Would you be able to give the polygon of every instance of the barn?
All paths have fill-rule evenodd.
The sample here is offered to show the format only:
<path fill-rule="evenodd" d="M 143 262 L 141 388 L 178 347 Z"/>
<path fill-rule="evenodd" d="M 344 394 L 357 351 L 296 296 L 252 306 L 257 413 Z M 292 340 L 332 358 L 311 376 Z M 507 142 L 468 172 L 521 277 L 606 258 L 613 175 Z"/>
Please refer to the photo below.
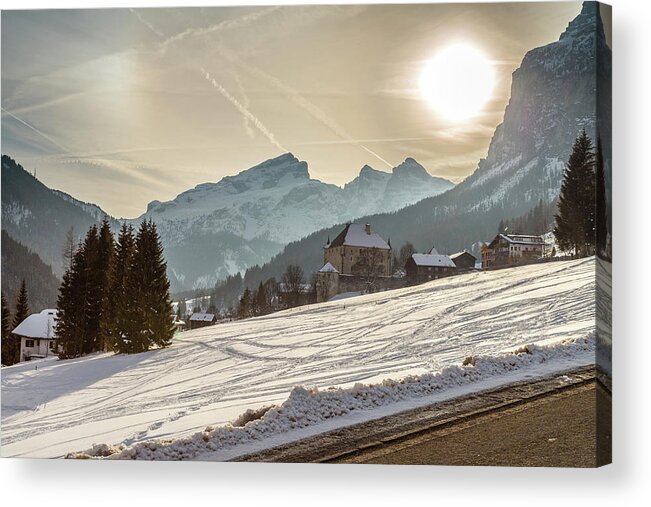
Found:
<path fill-rule="evenodd" d="M 448 255 L 439 254 L 434 247 L 427 254 L 415 253 L 409 258 L 405 265 L 406 274 L 410 284 L 420 284 L 435 279 L 456 274 L 457 270 L 455 264 Z"/>

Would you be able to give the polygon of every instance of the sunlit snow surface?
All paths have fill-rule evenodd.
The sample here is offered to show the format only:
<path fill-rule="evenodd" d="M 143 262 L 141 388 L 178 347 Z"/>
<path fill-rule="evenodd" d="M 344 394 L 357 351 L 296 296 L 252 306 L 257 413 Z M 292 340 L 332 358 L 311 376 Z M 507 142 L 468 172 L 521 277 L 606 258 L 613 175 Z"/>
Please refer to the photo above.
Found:
<path fill-rule="evenodd" d="M 130 445 L 155 438 L 176 438 L 195 434 L 206 427 L 225 424 L 249 408 L 283 403 L 295 385 L 324 388 L 331 386 L 350 387 L 359 382 L 367 384 L 387 379 L 438 371 L 461 362 L 468 355 L 497 355 L 528 343 L 550 344 L 568 338 L 582 338 L 595 331 L 595 263 L 593 258 L 450 277 L 415 287 L 294 309 L 255 319 L 219 325 L 178 334 L 170 348 L 129 356 L 101 354 L 74 360 L 26 363 L 2 369 L 2 456 L 54 457 L 89 448 L 95 443 Z M 586 353 L 566 361 L 558 369 L 594 363 L 594 354 Z M 530 375 L 540 375 L 542 370 L 533 368 Z M 551 363 L 544 372 L 554 371 Z"/>

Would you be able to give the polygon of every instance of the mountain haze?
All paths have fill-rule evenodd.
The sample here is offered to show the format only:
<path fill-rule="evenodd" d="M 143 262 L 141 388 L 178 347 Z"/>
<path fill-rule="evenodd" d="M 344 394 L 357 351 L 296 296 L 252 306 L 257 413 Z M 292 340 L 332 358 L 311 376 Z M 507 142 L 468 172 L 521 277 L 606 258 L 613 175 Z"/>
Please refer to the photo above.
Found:
<path fill-rule="evenodd" d="M 2 227 L 13 239 L 21 243 L 39 256 L 52 270 L 60 278 L 63 274 L 62 251 L 64 240 L 69 229 L 73 228 L 77 239 L 81 239 L 92 225 L 101 221 L 105 213 L 97 206 L 79 201 L 65 193 L 50 189 L 7 155 L 2 155 L 1 189 Z"/>
<path fill-rule="evenodd" d="M 292 153 L 287 153 L 232 176 L 228 176 L 215 183 L 204 183 L 178 195 L 175 199 L 165 202 L 153 201 L 148 205 L 146 213 L 134 220 L 135 224 L 144 218 L 156 221 L 165 248 L 172 285 L 175 289 L 211 286 L 217 281 L 254 265 L 266 262 L 289 242 L 298 240 L 316 230 L 370 213 L 397 210 L 424 198 L 439 194 L 453 187 L 453 183 L 441 178 L 433 177 L 414 159 L 408 158 L 390 173 L 379 171 L 365 165 L 357 177 L 342 188 L 310 178 L 307 162 L 298 160 Z"/>
<path fill-rule="evenodd" d="M 583 128 L 596 143 L 597 132 L 603 142 L 608 176 L 610 156 L 611 123 L 608 108 L 596 104 L 611 104 L 612 53 L 606 42 L 598 5 L 594 2 L 585 2 L 581 12 L 569 25 L 557 41 L 529 51 L 512 77 L 511 98 L 505 110 L 503 122 L 496 127 L 486 158 L 480 160 L 472 175 L 447 192 L 424 200 L 393 213 L 369 214 L 358 221 L 368 223 L 396 248 L 410 240 L 420 252 L 434 246 L 441 252 L 451 253 L 467 248 L 477 250 L 478 242 L 490 240 L 495 233 L 500 220 L 517 217 L 530 210 L 540 201 L 550 203 L 558 196 L 566 162 L 575 139 Z M 308 274 L 320 268 L 323 260 L 322 248 L 328 237 L 333 237 L 343 228 L 343 223 L 318 231 L 300 241 L 287 245 L 281 254 L 263 267 L 248 271 L 244 283 L 252 288 L 262 279 L 279 276 L 289 263 L 299 263 Z"/>

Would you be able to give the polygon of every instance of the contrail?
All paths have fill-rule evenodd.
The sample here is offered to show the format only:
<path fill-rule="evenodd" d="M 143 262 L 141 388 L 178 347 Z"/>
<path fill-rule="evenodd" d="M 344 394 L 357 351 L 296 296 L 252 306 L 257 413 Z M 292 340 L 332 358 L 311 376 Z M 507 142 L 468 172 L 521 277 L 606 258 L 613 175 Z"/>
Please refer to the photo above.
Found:
<path fill-rule="evenodd" d="M 258 10 L 235 19 L 225 20 L 215 25 L 209 27 L 197 29 L 188 29 L 167 39 L 161 43 L 160 48 L 164 53 L 169 46 L 188 37 L 200 36 L 229 29 L 239 28 L 247 25 L 278 10 L 281 6 L 274 6 L 267 9 Z"/>
<path fill-rule="evenodd" d="M 295 104 L 306 112 L 336 135 L 346 141 L 359 147 L 379 160 L 390 168 L 394 166 L 378 154 L 363 144 L 356 140 L 322 110 L 303 96 L 297 91 L 286 85 L 277 78 L 243 61 L 234 55 L 228 52 L 222 47 L 218 47 L 217 50 L 222 57 L 254 76 L 260 79 L 279 91 Z"/>
<path fill-rule="evenodd" d="M 139 21 L 151 31 L 157 35 L 162 38 L 165 37 L 164 33 L 158 30 L 138 12 L 134 9 L 129 7 L 129 11 L 135 15 Z"/>
<path fill-rule="evenodd" d="M 239 75 L 237 72 L 233 71 L 232 73 L 235 81 L 237 84 L 243 101 L 243 105 L 247 110 L 250 105 L 250 101 L 248 96 L 244 88 Z M 243 126 L 248 136 L 252 139 L 254 138 L 254 133 L 251 127 L 250 122 L 247 116 L 243 114 Z"/>
<path fill-rule="evenodd" d="M 8 115 L 16 120 L 36 133 L 65 152 L 70 151 L 58 142 L 49 136 L 45 134 L 38 129 L 19 117 L 8 111 L 2 107 L 1 110 Z"/>
<path fill-rule="evenodd" d="M 205 69 L 201 68 L 201 71 L 205 79 L 211 83 L 220 93 L 225 98 L 244 116 L 267 138 L 269 142 L 275 146 L 280 150 L 284 152 L 289 151 L 276 140 L 274 135 L 268 130 L 260 120 L 256 117 L 234 97 L 220 84 L 213 78 L 210 75 Z"/>

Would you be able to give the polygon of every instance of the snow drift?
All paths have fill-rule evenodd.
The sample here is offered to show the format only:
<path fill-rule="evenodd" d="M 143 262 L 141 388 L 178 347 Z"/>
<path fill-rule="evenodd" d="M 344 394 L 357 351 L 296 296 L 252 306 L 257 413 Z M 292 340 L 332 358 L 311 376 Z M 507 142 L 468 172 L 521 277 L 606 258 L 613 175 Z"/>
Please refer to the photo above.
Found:
<path fill-rule="evenodd" d="M 161 446 L 160 441 L 175 441 L 169 452 L 184 439 L 201 439 L 207 425 L 241 443 L 241 431 L 273 435 L 270 439 L 250 440 L 250 445 L 276 444 L 280 438 L 295 438 L 301 432 L 323 430 L 324 425 L 350 424 L 406 404 L 432 402 L 427 395 L 404 398 L 407 402 L 396 401 L 415 392 L 404 393 L 399 380 L 394 388 L 383 383 L 386 378 L 401 379 L 412 389 L 441 382 L 439 392 L 454 396 L 527 378 L 536 378 L 596 362 L 592 351 L 566 357 L 562 351 L 574 340 L 581 340 L 595 331 L 595 259 L 582 259 L 455 276 L 412 287 L 297 308 L 257 318 L 202 328 L 177 334 L 169 348 L 131 355 L 98 354 L 70 360 L 46 360 L 20 364 L 2 369 L 2 456 L 59 457 L 103 443 L 112 449 L 140 449 L 140 444 Z M 238 429 L 224 429 L 247 410 L 276 405 L 268 413 Z M 283 421 L 302 398 L 304 404 L 316 404 L 290 425 Z M 543 363 L 535 363 L 537 356 L 506 354 L 526 345 L 533 352 L 544 345 Z M 215 451 L 214 460 L 241 451 L 247 443 Z M 457 369 L 469 355 L 475 358 L 475 368 Z M 216 447 L 223 446 L 223 437 L 208 438 Z M 186 459 L 195 452 L 179 451 L 178 459 Z M 367 411 L 383 398 L 392 402 Z M 495 368 L 495 376 L 485 376 L 488 367 Z M 496 365 L 482 358 L 501 358 Z M 445 382 L 463 382 L 452 389 Z M 331 405 L 334 416 L 323 417 Z M 318 423 L 300 429 L 306 421 Z M 519 368 L 510 371 L 512 360 Z"/>
<path fill-rule="evenodd" d="M 240 428 L 230 424 L 216 428 L 210 427 L 189 437 L 173 440 L 154 440 L 127 447 L 123 445 L 112 447 L 105 444 L 96 445 L 84 452 L 67 454 L 68 458 L 144 459 L 149 460 L 181 460 L 194 458 L 201 454 L 266 438 L 272 435 L 310 426 L 360 410 L 369 410 L 403 400 L 425 396 L 464 384 L 475 383 L 513 371 L 563 359 L 585 358 L 586 354 L 595 357 L 595 338 L 594 333 L 582 339 L 568 340 L 554 346 L 538 346 L 534 344 L 519 348 L 516 352 L 493 357 L 489 356 L 479 356 L 467 366 L 450 366 L 435 374 L 412 375 L 399 380 L 388 379 L 379 384 L 357 384 L 351 388 L 322 390 L 300 386 L 295 387 L 287 400 L 278 407 L 269 409 L 261 418 L 249 422 Z"/>

